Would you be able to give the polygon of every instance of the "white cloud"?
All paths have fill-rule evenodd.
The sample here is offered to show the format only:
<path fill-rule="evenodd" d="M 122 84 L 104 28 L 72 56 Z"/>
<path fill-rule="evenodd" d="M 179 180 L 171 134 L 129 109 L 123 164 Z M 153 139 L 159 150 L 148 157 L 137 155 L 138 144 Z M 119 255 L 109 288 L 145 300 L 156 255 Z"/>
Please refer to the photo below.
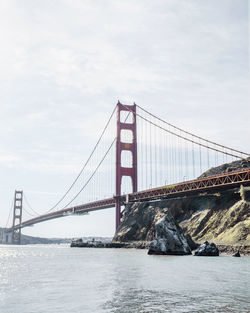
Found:
<path fill-rule="evenodd" d="M 123 1 L 111 0 L 104 1 L 78 0 L 45 1 L 35 2 L 31 0 L 17 1 L 3 0 L 0 4 L 0 38 L 1 42 L 0 57 L 0 115 L 1 119 L 0 128 L 0 167 L 3 173 L 2 180 L 8 179 L 10 187 L 15 182 L 25 185 L 28 189 L 32 179 L 39 184 L 38 190 L 46 190 L 46 177 L 50 177 L 50 187 L 58 192 L 57 188 L 69 184 L 69 177 L 73 177 L 87 157 L 118 99 L 131 103 L 135 102 L 172 123 L 211 139 L 242 150 L 250 150 L 246 145 L 249 135 L 247 126 L 250 115 L 248 97 L 249 79 L 248 58 L 247 1 L 236 2 L 232 0 L 222 1 L 156 0 Z M 60 173 L 63 177 L 59 184 L 57 178 Z M 110 139 L 114 133 L 109 133 Z"/>
<path fill-rule="evenodd" d="M 20 158 L 18 156 L 10 154 L 6 154 L 1 152 L 0 157 L 0 164 L 3 166 L 8 167 L 12 167 L 12 168 L 17 166 L 17 164 L 20 160 Z"/>

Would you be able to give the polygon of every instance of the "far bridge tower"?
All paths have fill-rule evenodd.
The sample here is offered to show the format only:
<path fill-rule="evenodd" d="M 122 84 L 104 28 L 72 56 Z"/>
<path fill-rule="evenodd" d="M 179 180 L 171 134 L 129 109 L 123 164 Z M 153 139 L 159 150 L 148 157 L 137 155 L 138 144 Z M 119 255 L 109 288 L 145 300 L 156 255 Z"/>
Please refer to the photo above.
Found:
<path fill-rule="evenodd" d="M 21 242 L 21 228 L 15 229 L 15 226 L 22 223 L 22 217 L 23 199 L 23 191 L 15 191 L 14 199 L 13 218 L 12 230 L 11 243 L 14 244 L 20 244 Z"/>

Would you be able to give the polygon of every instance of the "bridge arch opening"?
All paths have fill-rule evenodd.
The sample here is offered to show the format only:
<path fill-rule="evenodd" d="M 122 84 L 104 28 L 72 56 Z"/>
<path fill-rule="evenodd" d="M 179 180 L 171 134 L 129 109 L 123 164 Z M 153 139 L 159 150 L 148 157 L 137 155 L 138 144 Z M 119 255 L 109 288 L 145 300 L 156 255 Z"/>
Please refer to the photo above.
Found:
<path fill-rule="evenodd" d="M 126 123 L 130 124 L 134 123 L 134 117 L 132 113 L 124 110 L 121 110 L 120 113 L 120 120 L 122 123 Z"/>
<path fill-rule="evenodd" d="M 126 130 L 122 129 L 121 132 L 121 142 L 126 143 L 132 143 L 133 141 L 133 134 L 131 130 Z"/>
<path fill-rule="evenodd" d="M 121 166 L 124 167 L 128 168 L 132 168 L 132 162 L 133 158 L 132 156 L 132 152 L 130 151 L 123 150 L 121 153 Z"/>
<path fill-rule="evenodd" d="M 122 178 L 121 187 L 121 194 L 125 194 L 132 193 L 133 189 L 132 191 L 132 181 L 131 177 L 127 176 L 123 176 Z"/>

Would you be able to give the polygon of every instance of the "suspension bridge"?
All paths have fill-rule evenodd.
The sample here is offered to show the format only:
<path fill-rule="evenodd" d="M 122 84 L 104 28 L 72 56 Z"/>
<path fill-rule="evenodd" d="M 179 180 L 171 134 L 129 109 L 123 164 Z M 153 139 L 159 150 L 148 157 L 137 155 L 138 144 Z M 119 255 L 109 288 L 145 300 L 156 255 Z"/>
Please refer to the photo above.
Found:
<path fill-rule="evenodd" d="M 224 189 L 250 185 L 250 165 L 249 154 L 201 137 L 174 125 L 157 116 L 137 105 L 125 105 L 118 101 L 87 160 L 72 183 L 66 190 L 62 197 L 50 208 L 42 214 L 33 209 L 22 191 L 15 191 L 11 212 L 13 212 L 12 227 L 6 228 L 5 233 L 11 234 L 11 243 L 19 244 L 21 237 L 21 229 L 45 221 L 71 215 L 82 215 L 92 211 L 101 210 L 115 207 L 116 230 L 118 228 L 122 217 L 122 206 L 129 202 L 155 200 L 159 199 L 179 197 L 208 192 L 218 192 Z M 214 175 L 206 174 L 207 170 L 228 163 L 232 163 L 241 160 L 241 169 L 235 170 L 228 170 Z M 31 216 L 24 220 L 24 214 Z"/>

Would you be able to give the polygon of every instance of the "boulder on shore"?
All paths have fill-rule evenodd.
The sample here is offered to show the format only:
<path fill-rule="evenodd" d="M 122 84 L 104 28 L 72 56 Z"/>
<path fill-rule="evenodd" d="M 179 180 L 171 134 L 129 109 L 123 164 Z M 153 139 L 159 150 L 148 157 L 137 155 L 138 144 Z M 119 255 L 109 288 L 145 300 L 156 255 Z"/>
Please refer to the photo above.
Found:
<path fill-rule="evenodd" d="M 148 254 L 165 255 L 184 255 L 191 254 L 191 250 L 181 228 L 174 219 L 172 215 L 168 212 L 166 215 L 155 224 L 155 239 L 150 243 L 149 247 Z"/>
<path fill-rule="evenodd" d="M 239 250 L 234 254 L 233 253 L 233 257 L 241 257 Z"/>
<path fill-rule="evenodd" d="M 206 241 L 196 250 L 195 251 L 195 256 L 219 256 L 219 250 L 217 246 L 213 243 L 210 243 Z"/>

